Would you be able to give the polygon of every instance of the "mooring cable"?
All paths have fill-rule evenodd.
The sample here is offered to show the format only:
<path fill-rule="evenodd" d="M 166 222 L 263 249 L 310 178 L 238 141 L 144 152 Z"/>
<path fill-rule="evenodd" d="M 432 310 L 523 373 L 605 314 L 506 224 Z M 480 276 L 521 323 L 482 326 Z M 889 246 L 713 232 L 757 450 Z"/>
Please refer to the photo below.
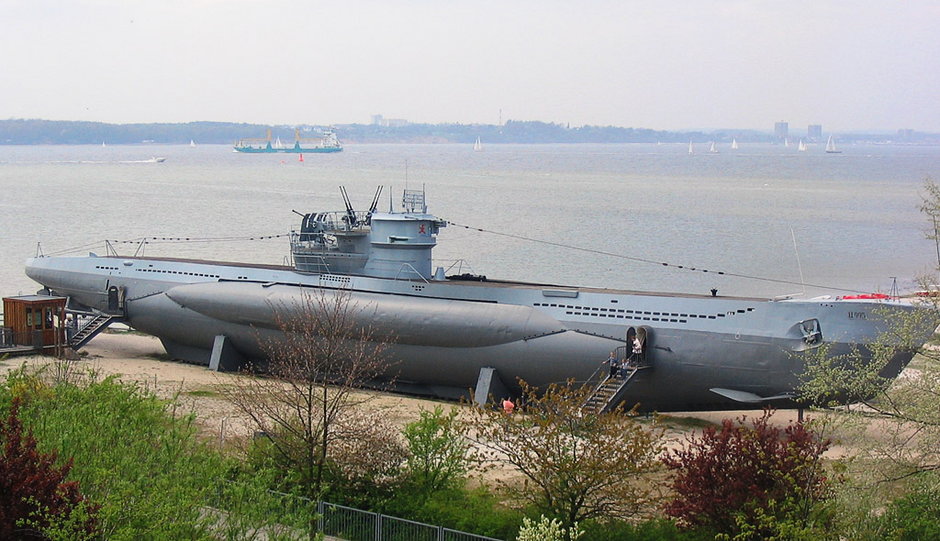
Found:
<path fill-rule="evenodd" d="M 601 250 L 528 237 L 511 233 L 497 231 L 461 224 L 447 220 L 444 221 L 449 225 L 466 229 L 525 241 L 568 249 L 642 263 L 651 264 L 687 271 L 707 273 L 723 276 L 728 276 L 772 283 L 813 287 L 828 290 L 855 293 L 865 293 L 859 290 L 835 287 L 798 281 L 765 277 L 741 273 L 717 270 L 711 270 L 693 266 L 676 264 Z"/>
<path fill-rule="evenodd" d="M 865 293 L 864 291 L 798 281 L 760 276 L 728 271 L 707 269 L 695 266 L 677 264 L 640 257 L 529 237 L 512 233 L 491 230 L 459 223 L 448 220 L 444 220 L 448 225 L 473 231 L 540 244 L 635 262 L 654 265 L 686 271 L 705 273 L 772 283 L 817 288 L 827 290 L 854 293 Z M 110 244 L 126 244 L 143 245 L 173 243 L 202 243 L 270 240 L 287 237 L 291 234 L 272 234 L 268 235 L 221 237 L 144 237 L 126 240 L 104 240 Z M 86 249 L 98 243 L 95 243 L 51 252 L 47 255 L 63 255 Z"/>

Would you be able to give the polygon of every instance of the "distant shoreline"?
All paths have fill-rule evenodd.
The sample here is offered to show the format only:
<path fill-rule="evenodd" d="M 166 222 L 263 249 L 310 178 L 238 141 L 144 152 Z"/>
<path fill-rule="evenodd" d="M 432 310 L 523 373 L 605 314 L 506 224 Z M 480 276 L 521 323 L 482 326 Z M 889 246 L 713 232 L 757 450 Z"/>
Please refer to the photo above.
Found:
<path fill-rule="evenodd" d="M 500 125 L 472 124 L 404 124 L 394 126 L 374 124 L 345 124 L 329 126 L 301 125 L 270 125 L 217 122 L 114 124 L 96 122 L 29 119 L 0 119 L 0 145 L 39 145 L 230 144 L 240 139 L 265 137 L 269 130 L 272 138 L 293 142 L 296 134 L 307 138 L 329 128 L 334 129 L 343 144 L 473 144 L 478 138 L 485 144 L 559 144 L 690 143 L 714 142 L 719 143 L 784 143 L 783 139 L 767 131 L 743 129 L 686 130 L 674 131 L 608 126 L 569 126 L 565 124 L 536 121 L 507 121 Z M 928 133 L 900 129 L 894 133 L 833 133 L 841 145 L 861 143 L 920 145 L 940 145 L 940 133 Z M 786 139 L 794 144 L 801 140 L 811 143 L 826 142 L 794 128 Z"/>

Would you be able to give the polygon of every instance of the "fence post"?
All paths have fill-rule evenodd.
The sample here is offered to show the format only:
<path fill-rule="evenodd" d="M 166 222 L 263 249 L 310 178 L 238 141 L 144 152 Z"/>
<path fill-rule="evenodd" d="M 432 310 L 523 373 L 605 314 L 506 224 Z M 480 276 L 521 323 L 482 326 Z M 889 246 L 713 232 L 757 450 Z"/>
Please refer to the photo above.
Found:
<path fill-rule="evenodd" d="M 317 510 L 318 516 L 317 521 L 318 531 L 323 533 L 324 527 L 324 503 L 321 499 L 317 503 Z"/>
<path fill-rule="evenodd" d="M 382 521 L 383 515 L 380 513 L 376 513 L 376 522 L 375 541 L 382 541 L 383 538 L 382 533 Z"/>

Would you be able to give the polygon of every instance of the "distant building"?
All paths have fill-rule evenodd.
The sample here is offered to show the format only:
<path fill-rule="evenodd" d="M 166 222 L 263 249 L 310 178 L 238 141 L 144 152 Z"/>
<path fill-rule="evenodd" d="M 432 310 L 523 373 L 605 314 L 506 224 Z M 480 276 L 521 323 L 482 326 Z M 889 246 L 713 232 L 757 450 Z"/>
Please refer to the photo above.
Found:
<path fill-rule="evenodd" d="M 812 141 L 818 141 L 822 139 L 822 125 L 816 124 L 810 124 L 807 129 L 807 138 Z"/>
<path fill-rule="evenodd" d="M 784 140 L 788 139 L 788 122 L 785 121 L 775 122 L 774 131 L 774 135 L 777 140 Z"/>
<path fill-rule="evenodd" d="M 382 114 L 377 114 L 372 116 L 372 125 L 386 127 L 401 127 L 406 126 L 410 123 L 404 119 L 386 119 Z"/>

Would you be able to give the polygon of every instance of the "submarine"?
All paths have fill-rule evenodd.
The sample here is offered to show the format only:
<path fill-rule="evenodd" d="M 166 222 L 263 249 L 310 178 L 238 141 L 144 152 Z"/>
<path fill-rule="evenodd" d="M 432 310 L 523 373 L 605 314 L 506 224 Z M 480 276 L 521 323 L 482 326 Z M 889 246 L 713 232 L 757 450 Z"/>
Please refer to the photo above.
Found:
<path fill-rule="evenodd" d="M 404 190 L 400 210 L 377 211 L 380 187 L 368 211 L 354 211 L 344 190 L 345 210 L 301 213 L 301 225 L 290 234 L 291 265 L 266 265 L 158 257 L 85 256 L 28 258 L 24 271 L 48 293 L 68 297 L 70 306 L 121 321 L 139 331 L 158 337 L 170 357 L 216 369 L 236 370 L 248 362 L 264 362 L 263 340 L 278 340 L 277 307 L 299 306 L 308 295 L 347 295 L 350 317 L 381 343 L 386 368 L 375 383 L 401 392 L 450 399 L 464 397 L 474 388 L 477 402 L 488 396 L 519 396 L 521 379 L 537 388 L 572 380 L 604 387 L 606 372 L 601 368 L 612 351 L 624 362 L 637 341 L 643 357 L 611 390 L 605 408 L 622 403 L 647 411 L 685 411 L 797 406 L 799 379 L 809 354 L 823 345 L 834 355 L 866 349 L 888 331 L 887 314 L 916 310 L 909 302 L 883 296 L 825 296 L 808 299 L 779 299 L 634 291 L 593 287 L 574 287 L 491 279 L 466 274 L 448 276 L 442 267 L 433 268 L 431 253 L 446 222 L 428 212 L 424 190 Z M 896 377 L 914 354 L 900 347 L 880 372 L 885 377 Z"/>

